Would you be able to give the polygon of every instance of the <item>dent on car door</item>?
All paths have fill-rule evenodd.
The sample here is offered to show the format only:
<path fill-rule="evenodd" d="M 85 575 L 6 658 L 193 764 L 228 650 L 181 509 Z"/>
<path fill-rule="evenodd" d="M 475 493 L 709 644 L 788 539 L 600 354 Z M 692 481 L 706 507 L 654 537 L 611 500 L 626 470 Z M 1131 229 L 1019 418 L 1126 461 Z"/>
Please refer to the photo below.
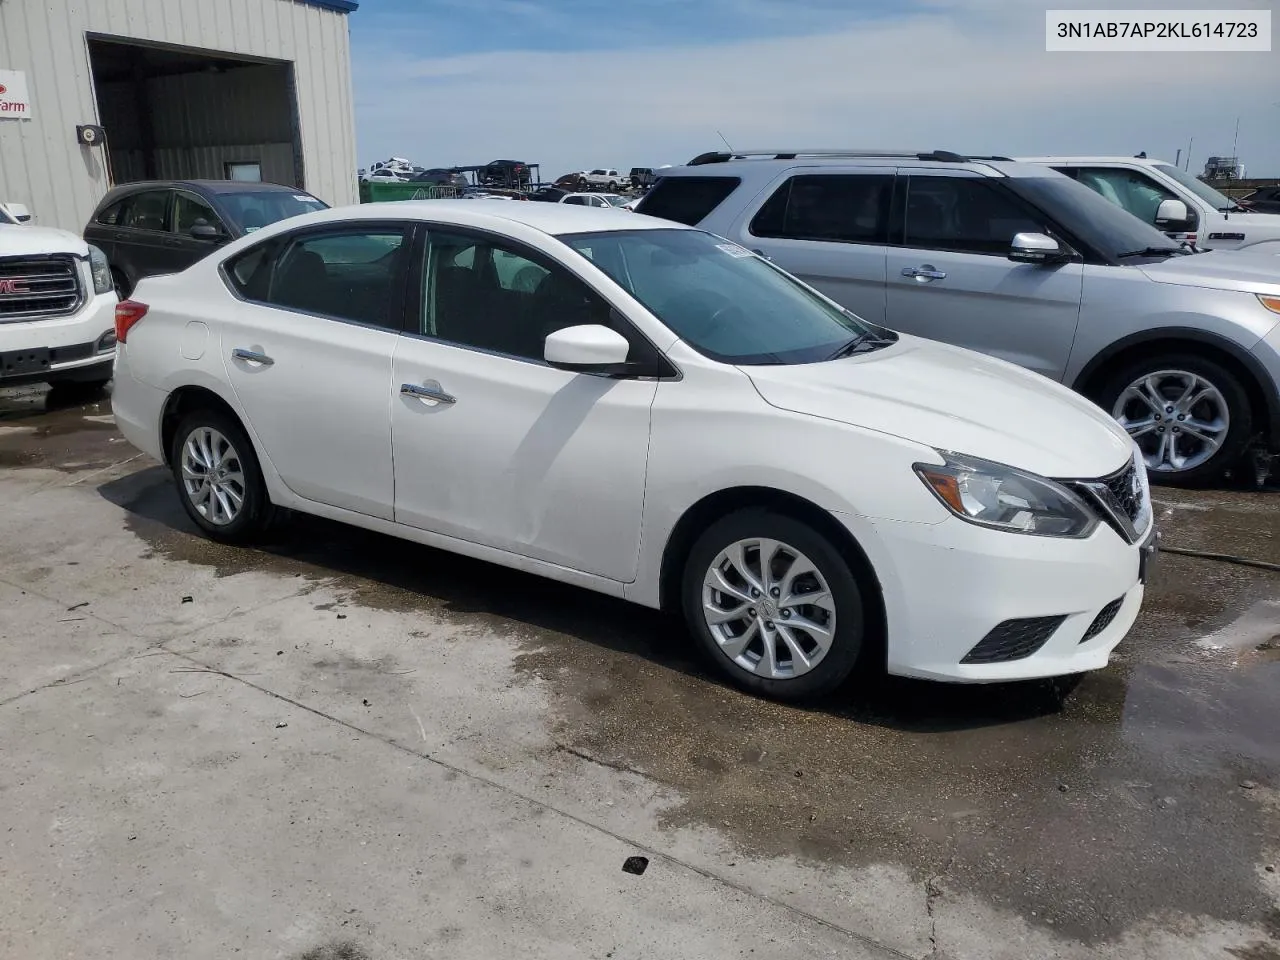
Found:
<path fill-rule="evenodd" d="M 396 349 L 392 409 L 396 521 L 620 582 L 633 581 L 637 563 L 654 380 L 608 378 L 554 368 L 543 361 L 544 338 L 556 329 L 585 324 L 619 325 L 604 299 L 562 264 L 536 251 L 485 235 L 445 228 L 431 230 L 414 267 L 422 272 L 421 295 L 411 306 L 410 330 Z"/>
<path fill-rule="evenodd" d="M 913 173 L 905 179 L 905 222 L 901 244 L 891 248 L 888 258 L 887 325 L 891 328 L 987 353 L 1056 379 L 1063 375 L 1078 325 L 1084 268 L 1078 260 L 1048 264 L 1016 263 L 1008 258 L 1013 237 L 1019 233 L 1052 233 L 1054 229 L 1048 219 L 989 178 L 960 171 L 945 174 Z"/>
<path fill-rule="evenodd" d="M 223 356 L 229 380 L 270 462 L 290 490 L 307 500 L 386 519 L 393 515 L 393 489 L 389 408 L 393 356 L 403 316 L 406 269 L 405 229 L 401 223 L 366 222 L 304 231 L 255 246 L 228 262 L 227 277 L 242 299 L 219 318 Z"/>
<path fill-rule="evenodd" d="M 767 191 L 763 202 L 748 209 L 737 231 L 737 240 L 817 289 L 866 320 L 876 323 L 885 322 L 886 260 L 890 210 L 895 178 L 891 168 L 867 168 L 852 172 L 833 171 L 790 175 Z"/>

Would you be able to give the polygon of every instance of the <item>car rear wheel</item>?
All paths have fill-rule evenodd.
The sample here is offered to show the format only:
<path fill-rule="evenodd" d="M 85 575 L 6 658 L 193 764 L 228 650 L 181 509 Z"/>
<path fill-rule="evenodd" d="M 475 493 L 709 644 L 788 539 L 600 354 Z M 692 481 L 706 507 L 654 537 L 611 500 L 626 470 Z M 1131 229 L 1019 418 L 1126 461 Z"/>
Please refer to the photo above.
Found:
<path fill-rule="evenodd" d="M 781 700 L 799 700 L 831 691 L 852 672 L 861 651 L 865 625 L 862 595 L 857 579 L 840 552 L 828 539 L 800 520 L 764 509 L 739 510 L 711 525 L 696 541 L 685 565 L 682 594 L 685 617 L 702 650 L 713 666 L 743 690 Z"/>
<path fill-rule="evenodd" d="M 1142 450 L 1152 480 L 1172 485 L 1193 485 L 1213 481 L 1238 462 L 1252 433 L 1252 413 L 1246 389 L 1234 374 L 1212 360 L 1185 354 L 1166 354 L 1135 361 L 1116 371 L 1102 390 L 1098 402 L 1120 422 Z"/>
<path fill-rule="evenodd" d="M 169 459 L 182 503 L 188 515 L 209 538 L 228 543 L 251 542 L 270 526 L 275 511 L 269 499 L 258 462 L 251 443 L 238 422 L 220 410 L 195 410 L 183 418 L 175 433 Z"/>

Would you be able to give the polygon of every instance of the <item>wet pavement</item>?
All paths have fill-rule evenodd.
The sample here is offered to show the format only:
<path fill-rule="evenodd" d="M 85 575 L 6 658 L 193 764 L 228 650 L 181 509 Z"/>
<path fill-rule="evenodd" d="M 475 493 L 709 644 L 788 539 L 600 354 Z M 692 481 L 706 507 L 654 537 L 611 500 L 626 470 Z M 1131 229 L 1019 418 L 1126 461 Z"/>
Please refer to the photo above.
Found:
<path fill-rule="evenodd" d="M 801 709 L 753 699 L 721 684 L 694 658 L 681 626 L 661 615 L 576 589 L 325 521 L 298 517 L 263 549 L 229 549 L 196 537 L 162 468 L 139 456 L 115 433 L 107 398 L 59 397 L 34 389 L 0 392 L 0 476 L 39 475 L 38 486 L 75 484 L 118 512 L 118 525 L 141 546 L 138 563 L 198 567 L 219 580 L 247 576 L 301 585 L 306 629 L 279 614 L 269 639 L 206 636 L 189 650 L 229 674 L 259 671 L 305 702 L 414 703 L 424 683 L 462 646 L 500 637 L 510 663 L 499 686 L 456 672 L 457 695 L 520 709 L 525 728 L 499 723 L 478 733 L 460 722 L 448 745 L 514 781 L 550 779 L 546 766 L 651 785 L 656 800 L 633 814 L 655 817 L 653 836 L 686 847 L 690 837 L 714 838 L 702 867 L 752 886 L 751 868 L 786 860 L 792 887 L 889 868 L 919 890 L 927 935 L 862 931 L 905 955 L 974 956 L 960 932 L 948 948 L 935 927 L 950 905 L 975 904 L 1030 931 L 1019 956 L 1038 956 L 1030 942 L 1066 943 L 1093 956 L 1151 930 L 1188 946 L 1162 955 L 1280 959 L 1280 572 L 1165 553 L 1138 623 L 1108 666 L 1065 696 L 1051 683 L 968 687 L 862 676 L 822 702 Z M 1166 546 L 1280 563 L 1280 490 L 1177 491 L 1159 488 L 1156 507 Z M 425 625 L 392 648 L 315 636 L 388 619 Z M 1210 927 L 1237 932 L 1219 951 L 1191 946 Z M 601 814 L 619 832 L 629 826 L 624 802 L 613 798 Z M 415 736 L 407 718 L 387 716 L 388 737 Z M 435 727 L 411 709 L 425 743 Z M 286 640 L 303 658 L 296 667 L 285 654 Z M 28 555 L 24 576 L 44 578 Z M 545 790 L 574 792 L 564 781 Z"/>

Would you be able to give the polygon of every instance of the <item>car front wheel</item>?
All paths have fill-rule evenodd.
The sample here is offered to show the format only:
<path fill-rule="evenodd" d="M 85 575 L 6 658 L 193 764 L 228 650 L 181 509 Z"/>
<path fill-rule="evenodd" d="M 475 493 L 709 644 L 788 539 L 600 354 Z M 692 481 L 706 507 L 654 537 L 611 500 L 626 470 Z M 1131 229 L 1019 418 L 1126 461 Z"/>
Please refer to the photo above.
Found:
<path fill-rule="evenodd" d="M 1115 372 L 1101 392 L 1098 403 L 1115 417 L 1140 447 L 1152 480 L 1173 485 L 1194 485 L 1215 480 L 1241 458 L 1252 431 L 1251 409 L 1245 388 L 1235 374 L 1212 360 L 1188 354 L 1162 354 L 1131 363 Z"/>
<path fill-rule="evenodd" d="M 799 519 L 759 508 L 733 513 L 711 525 L 695 542 L 685 567 L 682 592 L 685 617 L 704 654 L 716 668 L 738 686 L 750 692 L 782 700 L 799 700 L 831 691 L 852 672 L 861 650 L 865 625 L 863 598 L 857 579 L 839 550 L 825 537 Z"/>
<path fill-rule="evenodd" d="M 197 410 L 185 416 L 175 433 L 170 461 L 184 509 L 201 530 L 212 539 L 229 543 L 251 542 L 269 527 L 274 514 L 251 442 L 235 419 L 218 410 Z"/>

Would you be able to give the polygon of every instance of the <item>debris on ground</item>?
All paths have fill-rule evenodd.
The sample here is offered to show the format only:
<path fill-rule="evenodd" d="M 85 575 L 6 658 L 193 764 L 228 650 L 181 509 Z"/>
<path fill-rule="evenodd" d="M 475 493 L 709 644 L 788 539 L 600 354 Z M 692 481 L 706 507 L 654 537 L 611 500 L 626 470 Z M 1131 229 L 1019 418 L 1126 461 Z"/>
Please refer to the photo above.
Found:
<path fill-rule="evenodd" d="M 641 856 L 632 856 L 625 859 L 622 869 L 625 872 L 638 876 L 643 874 L 647 868 L 649 861 L 647 857 Z"/>

